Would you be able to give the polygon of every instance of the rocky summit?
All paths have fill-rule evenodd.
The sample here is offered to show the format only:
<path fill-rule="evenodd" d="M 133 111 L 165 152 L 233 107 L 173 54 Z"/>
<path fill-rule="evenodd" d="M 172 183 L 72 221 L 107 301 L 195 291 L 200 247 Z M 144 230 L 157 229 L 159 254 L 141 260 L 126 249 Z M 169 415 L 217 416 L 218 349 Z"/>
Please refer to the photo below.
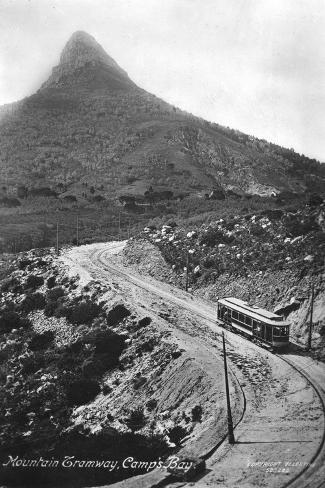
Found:
<path fill-rule="evenodd" d="M 95 81 L 99 82 L 98 74 L 102 74 L 102 83 L 108 85 L 112 88 L 126 88 L 134 85 L 126 73 L 104 50 L 96 41 L 93 37 L 86 33 L 81 31 L 77 31 L 70 38 L 62 52 L 59 65 L 53 68 L 52 74 L 48 80 L 43 84 L 42 89 L 47 88 L 56 88 L 85 83 Z"/>

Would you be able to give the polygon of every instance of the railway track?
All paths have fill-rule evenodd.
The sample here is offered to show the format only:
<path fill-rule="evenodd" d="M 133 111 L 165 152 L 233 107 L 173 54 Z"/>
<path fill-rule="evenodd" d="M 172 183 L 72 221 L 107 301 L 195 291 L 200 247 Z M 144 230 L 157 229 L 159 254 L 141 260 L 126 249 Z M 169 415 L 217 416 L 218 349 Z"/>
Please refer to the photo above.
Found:
<path fill-rule="evenodd" d="M 221 345 L 221 332 L 216 329 L 222 324 L 215 319 L 216 311 L 211 305 L 204 303 L 205 310 L 199 309 L 200 304 L 200 300 L 195 300 L 189 295 L 185 299 L 177 295 L 177 288 L 172 296 L 163 285 L 157 285 L 148 280 L 144 283 L 140 278 L 109 263 L 107 258 L 108 252 L 106 249 L 99 249 L 91 252 L 90 257 L 92 264 L 96 266 L 99 272 L 103 271 L 118 276 L 121 280 L 126 280 L 132 284 L 165 300 L 192 312 L 213 326 L 216 341 Z M 316 451 L 311 457 L 308 464 L 290 480 L 282 484 L 280 488 L 325 488 L 325 430 L 323 429 L 321 441 Z M 314 363 L 303 356 L 302 357 L 292 354 L 275 354 L 265 350 L 265 354 L 272 354 L 295 370 L 298 374 L 302 375 L 315 392 L 319 400 L 322 407 L 324 420 L 325 418 L 325 394 L 324 383 L 320 383 L 321 376 L 319 374 L 317 382 L 313 376 Z M 232 367 L 232 373 L 241 390 L 244 400 L 244 407 L 241 417 L 235 426 L 238 426 L 242 422 L 246 409 L 246 402 L 245 393 L 237 376 Z M 225 439 L 225 438 L 211 451 L 211 455 L 216 450 Z M 117 242 L 116 249 L 122 248 L 122 244 Z M 227 339 L 227 343 L 231 346 L 231 340 Z M 226 334 L 231 337 L 232 331 Z M 259 347 L 254 344 L 253 347 Z"/>

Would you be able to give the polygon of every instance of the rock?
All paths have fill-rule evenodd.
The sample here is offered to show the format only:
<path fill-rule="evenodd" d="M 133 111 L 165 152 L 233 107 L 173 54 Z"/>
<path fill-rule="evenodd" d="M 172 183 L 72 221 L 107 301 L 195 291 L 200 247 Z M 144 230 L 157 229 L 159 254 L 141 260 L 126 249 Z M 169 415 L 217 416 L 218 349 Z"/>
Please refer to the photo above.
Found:
<path fill-rule="evenodd" d="M 313 262 L 314 260 L 314 256 L 312 255 L 307 255 L 304 259 L 305 262 Z"/>

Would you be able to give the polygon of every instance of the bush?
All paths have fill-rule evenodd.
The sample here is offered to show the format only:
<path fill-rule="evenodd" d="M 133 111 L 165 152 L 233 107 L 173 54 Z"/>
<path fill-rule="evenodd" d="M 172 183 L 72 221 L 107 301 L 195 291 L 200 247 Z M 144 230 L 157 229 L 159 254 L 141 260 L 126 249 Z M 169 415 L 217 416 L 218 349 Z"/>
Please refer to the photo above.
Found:
<path fill-rule="evenodd" d="M 34 293 L 33 293 L 26 296 L 21 304 L 21 310 L 27 314 L 32 311 L 37 309 L 41 309 L 45 307 L 45 300 L 44 295 L 38 292 Z"/>
<path fill-rule="evenodd" d="M 51 289 L 47 291 L 46 296 L 49 301 L 55 301 L 59 298 L 63 296 L 64 296 L 64 289 L 61 287 L 54 287 L 56 288 L 51 288 Z"/>
<path fill-rule="evenodd" d="M 197 406 L 193 407 L 191 412 L 192 416 L 192 421 L 195 422 L 201 422 L 202 416 L 203 411 L 201 406 L 199 405 L 195 405 Z"/>
<path fill-rule="evenodd" d="M 146 424 L 146 418 L 143 411 L 143 408 L 139 407 L 136 409 L 131 411 L 129 416 L 126 420 L 125 422 L 132 432 L 135 432 L 143 428 Z"/>
<path fill-rule="evenodd" d="M 4 292 L 9 292 L 18 293 L 23 290 L 17 278 L 13 277 L 10 277 L 10 278 L 3 280 L 2 284 L 1 285 L 1 291 Z"/>
<path fill-rule="evenodd" d="M 53 288 L 56 284 L 56 277 L 54 276 L 52 276 L 47 279 L 47 286 L 49 289 Z"/>
<path fill-rule="evenodd" d="M 43 285 L 44 281 L 43 277 L 34 275 L 29 275 L 26 281 L 25 288 L 27 289 L 32 288 L 30 289 L 35 289 L 42 285 Z"/>
<path fill-rule="evenodd" d="M 129 316 L 131 312 L 123 305 L 121 305 L 123 304 L 115 306 L 112 310 L 111 309 L 107 315 L 107 324 L 112 327 L 118 324 L 125 318 Z"/>
<path fill-rule="evenodd" d="M 177 446 L 179 446 L 180 445 L 182 440 L 187 434 L 187 433 L 186 429 L 181 426 L 176 426 L 174 427 L 168 431 L 168 436 L 171 442 L 172 442 Z"/>
<path fill-rule="evenodd" d="M 156 408 L 157 404 L 157 400 L 153 398 L 147 401 L 146 406 L 149 412 L 153 411 Z"/>
<path fill-rule="evenodd" d="M 34 356 L 30 356 L 26 357 L 22 360 L 22 373 L 26 375 L 33 374 L 44 367 L 45 363 L 43 354 L 36 352 Z"/>
<path fill-rule="evenodd" d="M 102 310 L 101 306 L 94 303 L 89 300 L 78 303 L 72 307 L 68 307 L 68 312 L 67 319 L 74 324 L 85 324 L 89 323 L 100 314 Z"/>
<path fill-rule="evenodd" d="M 95 354 L 103 354 L 101 353 L 110 354 L 118 358 L 122 352 L 125 346 L 125 339 L 121 336 L 109 330 L 104 331 L 99 331 L 95 333 L 95 336 L 92 342 L 95 346 Z"/>
<path fill-rule="evenodd" d="M 48 317 L 55 315 L 56 310 L 57 310 L 58 305 L 57 303 L 53 301 L 49 301 L 46 305 L 44 309 L 44 314 Z"/>
<path fill-rule="evenodd" d="M 210 227 L 207 231 L 201 238 L 200 243 L 201 245 L 205 244 L 210 247 L 213 247 L 220 243 L 224 243 L 225 244 L 230 243 L 234 241 L 234 236 L 230 236 L 226 235 L 221 231 L 218 229 Z"/>
<path fill-rule="evenodd" d="M 54 338 L 54 333 L 51 331 L 46 331 L 46 332 L 39 334 L 35 334 L 32 338 L 29 347 L 32 351 L 36 351 L 38 350 L 45 349 L 53 342 Z"/>
<path fill-rule="evenodd" d="M 155 339 L 151 337 L 151 338 L 140 344 L 137 348 L 137 352 L 152 352 L 156 344 L 156 343 Z"/>
<path fill-rule="evenodd" d="M 139 320 L 137 325 L 137 329 L 141 329 L 140 328 L 148 326 L 152 321 L 153 320 L 149 317 L 145 317 Z"/>
<path fill-rule="evenodd" d="M 29 259 L 23 259 L 18 262 L 18 266 L 20 270 L 24 270 L 27 266 L 31 264 L 33 262 Z"/>
<path fill-rule="evenodd" d="M 24 318 L 22 318 L 15 312 L 11 310 L 4 310 L 0 315 L 0 333 L 10 332 L 13 328 L 27 327 L 31 326 L 31 324 L 29 320 Z"/>
<path fill-rule="evenodd" d="M 67 403 L 71 406 L 78 405 L 82 405 L 87 403 L 95 398 L 100 392 L 100 386 L 98 382 L 90 379 L 80 379 L 72 382 L 66 386 Z"/>

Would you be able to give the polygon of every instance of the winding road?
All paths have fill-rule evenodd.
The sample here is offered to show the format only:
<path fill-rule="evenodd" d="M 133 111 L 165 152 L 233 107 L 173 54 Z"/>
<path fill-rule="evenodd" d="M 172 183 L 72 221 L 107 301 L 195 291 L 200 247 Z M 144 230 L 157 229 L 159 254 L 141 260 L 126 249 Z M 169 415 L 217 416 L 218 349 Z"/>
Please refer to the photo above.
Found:
<path fill-rule="evenodd" d="M 196 487 L 249 488 L 253 487 L 296 488 L 325 488 L 325 406 L 325 367 L 304 354 L 293 352 L 279 355 L 269 352 L 233 333 L 226 332 L 227 347 L 230 364 L 245 397 L 245 407 L 235 431 L 236 444 L 230 446 L 226 440 L 211 451 L 207 463 L 207 472 L 194 482 Z M 94 279 L 104 282 L 117 283 L 120 291 L 136 299 L 145 293 L 151 298 L 151 311 L 158 313 L 166 305 L 187 315 L 196 321 L 195 334 L 202 344 L 211 343 L 219 356 L 221 349 L 221 333 L 223 329 L 217 324 L 215 305 L 191 295 L 180 289 L 139 274 L 134 270 L 122 266 L 116 256 L 125 246 L 125 242 L 111 242 L 73 248 L 65 253 L 63 259 L 67 264 L 81 275 L 87 273 Z M 182 321 L 172 325 L 182 328 L 183 332 L 193 334 L 193 329 L 187 329 Z M 162 486 L 170 486 L 167 481 Z M 177 483 L 181 487 L 187 483 Z M 149 306 L 147 301 L 143 306 Z"/>

